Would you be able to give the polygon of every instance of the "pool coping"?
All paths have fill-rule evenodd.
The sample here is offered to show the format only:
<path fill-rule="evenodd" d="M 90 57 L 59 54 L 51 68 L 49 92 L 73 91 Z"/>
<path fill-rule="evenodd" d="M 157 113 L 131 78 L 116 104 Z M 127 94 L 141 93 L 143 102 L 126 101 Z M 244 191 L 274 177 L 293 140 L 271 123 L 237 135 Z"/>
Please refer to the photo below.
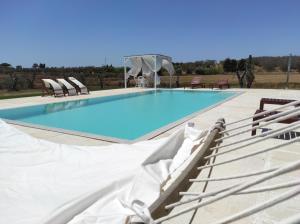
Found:
<path fill-rule="evenodd" d="M 231 92 L 236 94 L 227 98 L 223 100 L 204 109 L 197 111 L 178 120 L 170 123 L 155 130 L 133 140 L 130 140 L 101 135 L 94 134 L 72 130 L 68 130 L 60 128 L 50 127 L 36 124 L 32 124 L 25 122 L 8 119 L 0 118 L 10 124 L 18 125 L 20 126 L 33 128 L 47 131 L 56 132 L 64 134 L 78 136 L 98 140 L 115 143 L 132 144 L 141 141 L 152 139 L 176 127 L 197 116 L 212 109 L 245 93 L 245 91 L 229 91 L 210 89 L 211 90 L 205 89 L 196 89 L 198 90 L 192 89 L 169 89 L 167 90 L 188 91 L 196 91 L 203 92 L 201 91 L 210 92 Z M 31 106 L 36 106 L 48 104 L 49 103 L 43 103 L 39 104 L 33 105 Z M 77 100 L 67 100 L 61 102 L 75 101 Z M 125 95 L 129 93 L 127 93 L 116 94 L 119 95 Z M 19 108 L 17 107 L 6 108 L 8 109 Z M 160 88 L 156 90 L 161 90 L 163 91 L 167 89 L 160 89 Z M 146 91 L 153 91 L 153 89 L 145 90 Z M 88 99 L 97 98 L 97 97 L 86 98 Z M 110 96 L 115 96 L 113 95 L 107 95 Z M 107 97 L 106 95 L 102 97 Z"/>

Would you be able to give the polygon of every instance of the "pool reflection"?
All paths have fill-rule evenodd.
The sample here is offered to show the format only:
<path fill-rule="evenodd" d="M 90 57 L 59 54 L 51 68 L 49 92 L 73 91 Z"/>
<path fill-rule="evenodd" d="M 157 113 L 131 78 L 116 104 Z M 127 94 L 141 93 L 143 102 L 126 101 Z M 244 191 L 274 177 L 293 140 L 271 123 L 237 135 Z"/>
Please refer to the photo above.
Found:
<path fill-rule="evenodd" d="M 45 105 L 45 113 L 51 113 L 65 110 L 69 110 L 77 108 L 84 106 L 85 106 L 89 103 L 88 102 L 87 100 L 76 100 L 78 101 L 73 101 L 65 102 L 50 104 Z"/>

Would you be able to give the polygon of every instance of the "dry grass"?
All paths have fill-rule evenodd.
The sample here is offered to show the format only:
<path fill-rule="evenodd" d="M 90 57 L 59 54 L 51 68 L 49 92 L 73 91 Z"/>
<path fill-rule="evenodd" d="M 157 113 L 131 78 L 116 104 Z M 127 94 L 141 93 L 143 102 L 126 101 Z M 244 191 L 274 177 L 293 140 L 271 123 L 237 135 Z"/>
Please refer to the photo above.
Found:
<path fill-rule="evenodd" d="M 253 88 L 281 88 L 285 86 L 286 78 L 286 74 L 281 72 L 257 72 L 255 75 L 255 80 L 253 84 Z M 215 83 L 220 80 L 224 79 L 228 79 L 229 83 L 233 86 L 238 86 L 238 80 L 235 74 L 233 73 L 231 74 L 209 75 L 203 75 L 203 82 L 206 84 L 211 84 Z M 290 74 L 289 84 L 290 83 L 289 87 L 292 88 L 300 88 L 300 73 L 294 72 Z M 180 86 L 189 86 L 192 79 L 194 75 L 187 75 L 185 76 L 180 76 L 179 79 Z M 165 85 L 169 85 L 169 77 L 165 76 L 161 78 L 161 80 Z M 177 76 L 172 78 L 172 83 L 175 84 Z"/>
<path fill-rule="evenodd" d="M 253 84 L 253 88 L 285 88 L 286 74 L 281 72 L 255 72 L 255 80 Z M 3 99 L 19 97 L 34 96 L 41 95 L 41 78 L 44 78 L 39 76 L 36 79 L 35 87 L 38 89 L 30 89 L 26 90 L 14 91 L 0 90 L 0 99 Z M 227 79 L 232 87 L 239 87 L 238 82 L 236 76 L 233 72 L 232 74 L 208 75 L 203 75 L 203 81 L 206 85 L 213 84 L 222 79 Z M 104 89 L 121 88 L 123 87 L 123 79 L 113 78 L 104 78 Z M 300 89 L 300 73 L 294 72 L 290 74 L 289 88 L 294 89 Z M 88 77 L 86 80 L 86 84 L 88 85 L 91 90 L 100 90 L 99 81 L 95 77 L 93 78 Z M 180 87 L 189 86 L 194 75 L 186 75 L 182 76 L 179 76 L 179 81 Z M 161 81 L 162 87 L 169 87 L 169 76 L 162 76 Z M 172 76 L 172 85 L 174 88 L 177 76 Z M 132 80 L 132 84 L 134 87 L 134 83 Z"/>
<path fill-rule="evenodd" d="M 30 89 L 28 90 L 13 91 L 1 90 L 0 91 L 0 99 L 7 99 L 14 98 L 25 97 L 36 96 L 40 96 L 42 93 L 42 91 L 38 89 Z"/>

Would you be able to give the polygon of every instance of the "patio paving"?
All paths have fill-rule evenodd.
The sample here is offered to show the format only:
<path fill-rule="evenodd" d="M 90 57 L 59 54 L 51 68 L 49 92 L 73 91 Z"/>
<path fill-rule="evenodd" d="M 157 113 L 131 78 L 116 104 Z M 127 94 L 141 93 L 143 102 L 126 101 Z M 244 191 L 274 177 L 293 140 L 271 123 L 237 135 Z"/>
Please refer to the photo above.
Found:
<path fill-rule="evenodd" d="M 197 128 L 204 129 L 210 128 L 219 118 L 225 118 L 226 122 L 231 122 L 252 115 L 259 106 L 259 102 L 262 97 L 292 99 L 300 100 L 300 91 L 296 90 L 251 89 L 232 89 L 224 91 L 243 91 L 244 93 L 209 110 L 204 112 L 189 120 L 189 122 L 194 122 Z M 234 196 L 229 197 L 211 205 L 198 209 L 194 215 L 194 219 L 190 222 L 193 212 L 188 213 L 164 223 L 180 224 L 185 223 L 213 223 L 223 218 L 265 201 L 278 194 L 287 191 L 287 189 L 254 194 Z M 271 167 L 283 165 L 296 160 L 300 160 L 299 142 L 287 147 L 265 153 L 236 162 L 216 167 L 212 170 L 212 177 L 217 177 L 234 175 L 267 169 Z M 287 201 L 258 213 L 250 217 L 235 222 L 245 224 L 243 223 L 268 224 L 275 223 L 296 213 L 300 213 L 300 195 Z M 66 99 L 72 100 L 126 93 L 137 92 L 146 90 L 134 88 L 123 89 L 99 91 L 95 91 L 88 95 L 63 98 L 43 97 L 33 97 L 3 100 L 0 101 L 0 108 L 6 108 L 20 106 L 35 105 L 45 103 L 66 101 Z M 73 144 L 78 145 L 101 145 L 112 144 L 107 142 L 88 138 L 32 128 L 17 125 L 13 125 L 17 128 L 35 137 L 59 143 Z M 285 140 L 270 139 L 257 145 L 250 147 L 217 157 L 216 162 L 224 161 L 237 156 L 243 155 L 268 146 L 280 143 Z M 268 185 L 296 179 L 300 177 L 300 172 L 298 171 L 270 180 L 258 186 Z M 206 191 L 216 190 L 235 183 L 241 180 L 231 180 L 219 182 L 210 182 Z M 185 123 L 173 128 L 159 135 L 155 138 L 160 138 L 169 135 L 179 128 L 185 125 Z M 203 183 L 192 184 L 191 191 L 201 191 L 203 187 Z M 249 132 L 225 141 L 230 142 L 238 139 L 242 136 L 249 136 Z M 205 178 L 208 174 L 209 169 L 200 173 L 199 177 Z"/>

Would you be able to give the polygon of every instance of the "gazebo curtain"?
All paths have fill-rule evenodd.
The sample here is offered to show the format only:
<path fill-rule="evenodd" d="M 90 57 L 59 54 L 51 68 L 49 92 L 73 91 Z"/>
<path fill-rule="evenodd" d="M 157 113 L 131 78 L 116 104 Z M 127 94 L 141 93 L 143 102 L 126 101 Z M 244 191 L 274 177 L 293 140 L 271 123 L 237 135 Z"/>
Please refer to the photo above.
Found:
<path fill-rule="evenodd" d="M 133 76 L 136 77 L 138 75 L 142 68 L 143 62 L 142 63 L 142 58 L 140 57 L 131 57 L 133 58 L 129 58 L 129 60 L 132 66 L 131 68 L 126 75 L 128 77 L 126 77 L 128 80 L 129 76 Z"/>
<path fill-rule="evenodd" d="M 144 55 L 140 56 L 136 56 L 130 57 L 127 59 L 131 62 L 132 68 L 128 71 L 127 75 L 127 79 L 130 75 L 136 77 L 140 72 L 141 70 L 143 75 L 148 77 L 153 76 L 155 72 L 157 72 L 162 68 L 166 69 L 170 75 L 174 75 L 174 68 L 171 61 L 171 58 L 165 56 L 159 55 Z"/>
<path fill-rule="evenodd" d="M 163 59 L 162 62 L 162 67 L 167 70 L 170 75 L 174 75 L 175 74 L 175 70 L 171 61 L 170 61 Z"/>

